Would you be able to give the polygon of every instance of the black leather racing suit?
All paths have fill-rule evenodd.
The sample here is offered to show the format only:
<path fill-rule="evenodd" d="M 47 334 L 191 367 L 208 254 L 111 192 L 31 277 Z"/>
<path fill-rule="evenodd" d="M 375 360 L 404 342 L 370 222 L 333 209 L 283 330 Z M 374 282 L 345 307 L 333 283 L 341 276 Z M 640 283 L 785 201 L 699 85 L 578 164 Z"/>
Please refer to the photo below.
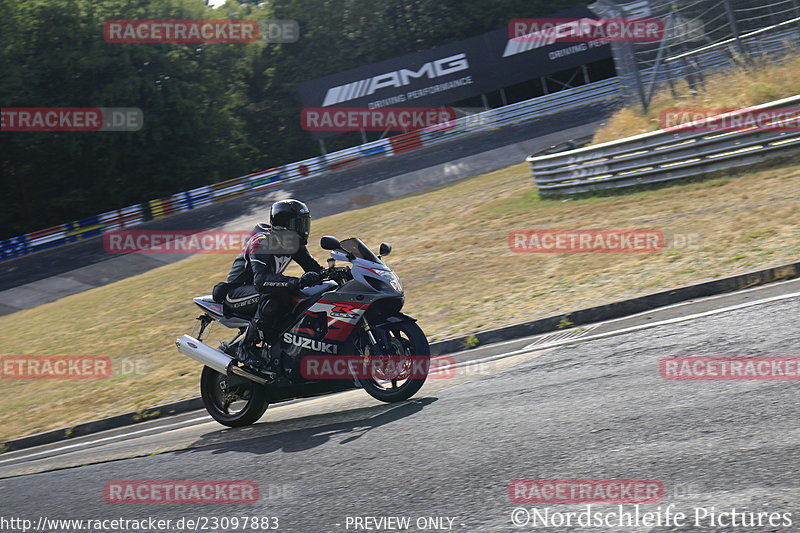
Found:
<path fill-rule="evenodd" d="M 298 263 L 305 272 L 314 271 L 319 272 L 324 269 L 311 255 L 295 233 L 265 224 L 258 224 L 253 231 L 253 235 L 240 253 L 234 260 L 226 281 L 215 286 L 213 296 L 215 300 L 230 309 L 255 306 L 255 313 L 243 343 L 253 343 L 258 339 L 272 341 L 271 337 L 280 333 L 275 329 L 280 317 L 290 308 L 292 292 L 297 292 L 300 278 L 282 275 L 291 260 Z M 274 240 L 280 243 L 276 247 Z M 287 240 L 287 235 L 293 238 Z"/>

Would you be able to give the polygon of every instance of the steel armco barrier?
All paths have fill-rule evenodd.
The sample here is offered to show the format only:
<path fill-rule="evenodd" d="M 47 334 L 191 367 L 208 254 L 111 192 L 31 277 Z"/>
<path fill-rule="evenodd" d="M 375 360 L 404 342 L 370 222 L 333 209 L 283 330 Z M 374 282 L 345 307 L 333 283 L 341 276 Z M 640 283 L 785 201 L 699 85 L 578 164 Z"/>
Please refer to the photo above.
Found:
<path fill-rule="evenodd" d="M 792 155 L 800 151 L 800 95 L 784 99 L 691 123 L 691 128 L 660 130 L 606 143 L 548 155 L 528 157 L 535 183 L 541 196 L 574 194 L 682 179 L 724 170 L 756 164 L 772 158 Z M 696 131 L 706 123 L 708 129 L 720 117 L 740 115 L 774 108 L 791 109 L 781 120 L 766 124 L 767 128 L 755 126 L 723 131 Z"/>

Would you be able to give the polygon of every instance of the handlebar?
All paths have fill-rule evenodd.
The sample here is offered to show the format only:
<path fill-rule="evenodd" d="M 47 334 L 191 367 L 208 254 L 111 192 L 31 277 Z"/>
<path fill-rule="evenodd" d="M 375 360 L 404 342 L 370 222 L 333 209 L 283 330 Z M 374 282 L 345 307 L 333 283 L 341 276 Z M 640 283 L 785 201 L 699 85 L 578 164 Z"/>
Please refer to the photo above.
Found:
<path fill-rule="evenodd" d="M 330 280 L 335 281 L 340 284 L 350 279 L 351 279 L 350 271 L 350 267 L 330 267 L 322 270 L 320 274 L 323 280 Z"/>

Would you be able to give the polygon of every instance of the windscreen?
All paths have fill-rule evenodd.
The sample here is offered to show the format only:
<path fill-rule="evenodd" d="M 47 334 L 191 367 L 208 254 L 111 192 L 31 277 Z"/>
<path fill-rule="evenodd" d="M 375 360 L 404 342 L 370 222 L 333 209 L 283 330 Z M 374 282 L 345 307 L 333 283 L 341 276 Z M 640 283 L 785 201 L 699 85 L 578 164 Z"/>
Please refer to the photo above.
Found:
<path fill-rule="evenodd" d="M 372 262 L 381 263 L 381 261 L 359 238 L 349 238 L 340 242 L 340 247 L 357 258 L 361 258 Z"/>

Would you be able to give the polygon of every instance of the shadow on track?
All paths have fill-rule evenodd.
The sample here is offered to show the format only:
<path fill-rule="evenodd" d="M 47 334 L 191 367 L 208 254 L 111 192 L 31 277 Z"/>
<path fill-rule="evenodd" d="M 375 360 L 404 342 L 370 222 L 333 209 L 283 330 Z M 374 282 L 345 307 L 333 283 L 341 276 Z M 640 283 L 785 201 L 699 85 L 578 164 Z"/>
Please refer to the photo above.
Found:
<path fill-rule="evenodd" d="M 190 445 L 189 449 L 178 451 L 174 453 L 192 453 L 200 450 L 214 454 L 230 452 L 247 452 L 261 455 L 279 451 L 290 453 L 305 451 L 329 442 L 333 436 L 345 436 L 340 444 L 351 443 L 373 429 L 419 413 L 422 409 L 436 401 L 435 397 L 413 399 L 388 406 L 382 406 L 375 415 L 376 408 L 360 409 L 333 414 L 319 415 L 294 420 L 263 424 L 242 428 L 227 429 L 206 434 Z M 347 417 L 349 420 L 320 425 L 314 424 L 334 417 L 338 418 Z M 270 433 L 247 439 L 250 432 L 265 430 Z M 288 426 L 306 426 L 284 431 L 279 429 Z M 235 440 L 238 436 L 246 440 Z"/>

